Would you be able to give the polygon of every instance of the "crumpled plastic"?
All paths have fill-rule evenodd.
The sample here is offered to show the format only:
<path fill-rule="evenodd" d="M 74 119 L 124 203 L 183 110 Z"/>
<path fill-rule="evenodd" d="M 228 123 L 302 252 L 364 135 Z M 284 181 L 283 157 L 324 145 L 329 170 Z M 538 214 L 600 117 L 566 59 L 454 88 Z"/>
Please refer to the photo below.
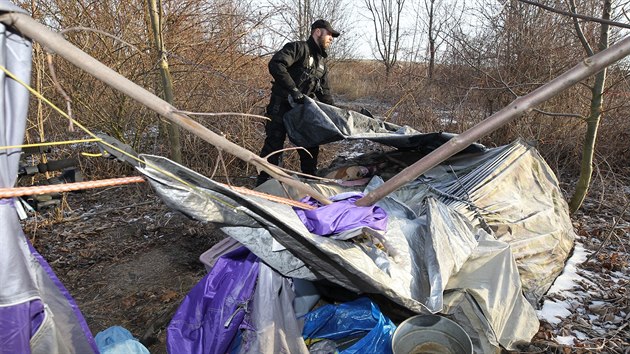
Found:
<path fill-rule="evenodd" d="M 150 354 L 149 350 L 143 345 L 126 329 L 120 326 L 112 326 L 103 331 L 99 332 L 95 337 L 95 339 L 98 349 L 101 354 Z"/>
<path fill-rule="evenodd" d="M 306 210 L 294 207 L 296 213 L 302 222 L 310 232 L 322 236 L 328 236 L 357 228 L 366 227 L 382 231 L 386 230 L 387 224 L 387 215 L 384 209 L 376 205 L 370 206 L 356 206 L 354 203 L 365 195 L 359 192 L 347 192 L 329 198 L 334 203 L 327 205 L 323 205 L 318 201 L 308 196 L 299 201 L 318 207 L 313 210 Z"/>
<path fill-rule="evenodd" d="M 245 247 L 241 247 L 220 257 L 211 270 L 188 294 L 183 300 L 172 319 L 167 329 L 167 351 L 172 354 L 179 353 L 199 354 L 214 353 L 226 353 L 241 327 L 248 327 L 244 320 L 252 301 L 259 268 L 258 258 Z"/>
<path fill-rule="evenodd" d="M 331 340 L 338 343 L 337 349 L 340 354 L 383 353 L 392 353 L 391 345 L 392 337 L 396 328 L 395 324 L 381 313 L 377 305 L 367 298 L 363 297 L 356 300 L 338 305 L 324 305 L 308 313 L 305 317 L 305 322 L 302 334 L 308 346 L 323 340 Z"/>

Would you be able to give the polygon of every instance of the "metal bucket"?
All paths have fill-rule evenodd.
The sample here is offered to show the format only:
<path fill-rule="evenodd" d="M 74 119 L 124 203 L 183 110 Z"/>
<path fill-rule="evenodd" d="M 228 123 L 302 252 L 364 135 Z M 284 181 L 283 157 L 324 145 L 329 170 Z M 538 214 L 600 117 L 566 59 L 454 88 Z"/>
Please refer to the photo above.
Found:
<path fill-rule="evenodd" d="M 394 354 L 418 354 L 423 353 L 446 354 L 473 354 L 473 349 L 471 339 L 465 331 L 456 323 L 446 318 L 436 315 L 419 315 L 410 318 L 402 322 L 397 328 L 393 336 L 392 343 L 392 349 Z"/>

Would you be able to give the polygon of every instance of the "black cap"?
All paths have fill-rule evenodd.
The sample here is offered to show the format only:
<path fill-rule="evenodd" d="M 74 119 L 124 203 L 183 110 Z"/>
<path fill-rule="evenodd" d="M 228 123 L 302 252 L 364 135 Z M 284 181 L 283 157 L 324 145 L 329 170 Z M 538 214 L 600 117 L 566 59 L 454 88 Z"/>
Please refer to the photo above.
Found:
<path fill-rule="evenodd" d="M 337 37 L 341 34 L 337 31 L 332 28 L 331 24 L 327 21 L 322 19 L 317 19 L 311 26 L 311 30 L 314 30 L 318 28 L 322 28 L 325 29 L 329 32 L 330 32 L 333 37 Z"/>

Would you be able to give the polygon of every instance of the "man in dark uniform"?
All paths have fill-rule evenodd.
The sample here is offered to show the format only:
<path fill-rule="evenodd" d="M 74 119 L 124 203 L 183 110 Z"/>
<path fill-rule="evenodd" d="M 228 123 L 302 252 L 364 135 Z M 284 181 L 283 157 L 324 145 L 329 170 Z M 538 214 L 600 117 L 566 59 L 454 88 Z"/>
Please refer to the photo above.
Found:
<path fill-rule="evenodd" d="M 328 21 L 320 19 L 311 24 L 311 35 L 307 41 L 288 42 L 281 50 L 274 54 L 268 65 L 270 72 L 274 79 L 270 101 L 265 115 L 271 119 L 265 125 L 266 137 L 260 155 L 264 157 L 283 148 L 287 133 L 283 121 L 283 115 L 292 108 L 292 104 L 303 104 L 305 95 L 330 105 L 334 104 L 328 81 L 328 71 L 325 61 L 327 55 L 326 51 L 332 43 L 334 37 L 338 37 L 340 33 L 334 30 Z M 298 150 L 302 172 L 307 174 L 314 175 L 316 171 L 319 146 L 306 147 L 308 153 L 302 149 Z M 270 176 L 266 173 L 261 171 L 255 184 L 259 185 L 266 181 Z M 268 157 L 268 161 L 275 165 L 279 164 L 281 152 Z"/>

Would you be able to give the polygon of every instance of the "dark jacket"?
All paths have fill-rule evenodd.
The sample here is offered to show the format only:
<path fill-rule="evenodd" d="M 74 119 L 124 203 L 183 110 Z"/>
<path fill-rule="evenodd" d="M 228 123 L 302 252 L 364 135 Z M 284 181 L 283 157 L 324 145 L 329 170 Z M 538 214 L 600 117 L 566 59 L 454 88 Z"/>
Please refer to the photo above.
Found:
<path fill-rule="evenodd" d="M 311 36 L 307 41 L 300 41 L 287 43 L 281 50 L 274 54 L 268 65 L 269 71 L 274 79 L 272 87 L 272 95 L 286 99 L 291 91 L 296 88 L 306 95 L 312 98 L 316 98 L 323 103 L 334 104 L 330 90 L 328 80 L 328 69 L 326 65 L 325 60 L 327 53 L 317 45 Z"/>

